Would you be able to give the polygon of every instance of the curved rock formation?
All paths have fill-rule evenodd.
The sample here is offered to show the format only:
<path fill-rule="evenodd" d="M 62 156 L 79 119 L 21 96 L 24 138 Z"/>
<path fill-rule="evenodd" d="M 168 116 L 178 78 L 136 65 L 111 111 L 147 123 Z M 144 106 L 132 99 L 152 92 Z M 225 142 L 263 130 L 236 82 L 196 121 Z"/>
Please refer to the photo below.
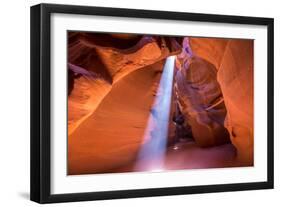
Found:
<path fill-rule="evenodd" d="M 224 57 L 221 63 L 218 74 L 218 80 L 221 86 L 224 96 L 227 109 L 227 120 L 225 124 L 231 136 L 231 140 L 238 152 L 238 160 L 246 164 L 252 165 L 253 163 L 254 138 L 253 125 L 253 111 L 254 107 L 253 92 L 253 41 L 245 40 L 229 40 L 226 48 Z"/>
<path fill-rule="evenodd" d="M 198 56 L 213 64 L 217 71 L 220 67 L 221 62 L 223 58 L 227 43 L 228 43 L 229 39 L 217 38 L 195 38 L 191 37 L 193 38 L 189 38 L 190 45 L 193 52 Z"/>
<path fill-rule="evenodd" d="M 225 126 L 228 130 L 231 137 L 231 141 L 237 149 L 238 155 L 238 160 L 245 165 L 253 165 L 253 152 L 254 148 L 253 139 L 253 107 L 254 109 L 253 100 L 253 63 L 254 59 L 253 54 L 253 40 L 243 40 L 207 38 L 190 38 L 190 42 L 193 52 L 206 60 L 210 61 L 213 65 L 217 66 L 218 72 L 217 78 L 222 91 L 227 111 Z"/>
<path fill-rule="evenodd" d="M 221 90 L 217 80 L 217 72 L 215 68 L 212 64 L 201 58 L 194 56 L 187 58 L 184 62 L 183 67 L 177 72 L 176 79 L 176 88 L 179 104 L 181 106 L 181 110 L 187 121 L 191 127 L 192 133 L 196 143 L 200 146 L 205 147 L 213 146 L 229 142 L 229 136 L 227 131 L 224 127 L 224 122 L 226 114 L 226 109 L 224 104 Z"/>
<path fill-rule="evenodd" d="M 68 106 L 71 110 L 68 111 L 68 135 L 71 135 L 78 126 L 94 112 L 103 99 L 110 91 L 112 86 L 127 75 L 136 70 L 155 63 L 166 58 L 167 56 L 179 53 L 181 49 L 179 42 L 174 38 L 164 38 L 155 36 L 127 35 L 113 35 L 91 33 L 73 32 L 69 32 L 68 47 L 68 63 L 70 73 L 69 77 L 68 98 Z"/>
<path fill-rule="evenodd" d="M 159 68 L 163 68 L 163 62 L 157 62 L 157 63 L 135 71 L 125 77 L 115 84 L 96 110 L 68 137 L 68 169 L 70 174 L 92 173 L 99 172 L 108 172 L 115 168 L 119 168 L 127 165 L 131 163 L 135 157 L 143 140 L 144 133 L 154 98 L 156 89 L 161 75 Z"/>
<path fill-rule="evenodd" d="M 166 169 L 183 169 L 213 167 L 240 166 L 248 166 L 253 164 L 253 41 L 215 38 L 184 38 L 165 37 L 146 35 L 120 34 L 105 34 L 78 32 L 69 32 L 68 38 L 68 174 L 80 174 L 133 171 L 135 162 L 143 141 L 145 131 L 158 88 L 165 60 L 168 56 L 177 55 L 174 80 L 174 89 L 169 126 L 169 144 L 173 144 L 174 136 L 193 136 L 194 141 L 180 143 L 179 151 L 175 151 L 172 146 L 167 146 Z M 185 126 L 180 125 L 183 121 L 177 117 L 174 120 L 173 114 L 175 110 L 183 117 Z M 192 135 L 186 133 L 191 127 Z"/>

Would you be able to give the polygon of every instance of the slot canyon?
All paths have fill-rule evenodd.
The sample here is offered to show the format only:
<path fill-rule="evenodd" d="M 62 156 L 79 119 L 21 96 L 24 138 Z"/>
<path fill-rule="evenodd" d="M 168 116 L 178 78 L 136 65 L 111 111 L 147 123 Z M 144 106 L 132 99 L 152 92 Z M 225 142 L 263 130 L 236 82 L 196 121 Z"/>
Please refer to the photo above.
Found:
<path fill-rule="evenodd" d="M 254 166 L 253 98 L 254 94 L 253 66 L 254 41 L 247 39 L 210 38 L 200 37 L 180 37 L 147 35 L 78 32 L 68 32 L 68 153 L 68 175 L 149 171 L 156 171 Z"/>

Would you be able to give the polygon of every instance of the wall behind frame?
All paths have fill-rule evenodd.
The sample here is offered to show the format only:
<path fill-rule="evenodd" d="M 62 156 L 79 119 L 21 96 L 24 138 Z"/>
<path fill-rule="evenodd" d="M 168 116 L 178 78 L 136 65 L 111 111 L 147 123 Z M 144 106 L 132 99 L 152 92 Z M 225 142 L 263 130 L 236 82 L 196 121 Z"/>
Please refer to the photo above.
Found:
<path fill-rule="evenodd" d="M 277 1 L 265 1 L 255 2 L 240 0 L 232 1 L 214 0 L 210 1 L 202 0 L 193 1 L 175 0 L 171 1 L 165 0 L 161 1 L 141 0 L 143 1 L 121 0 L 98 0 L 94 1 L 88 0 L 46 0 L 32 0 L 28 1 L 14 0 L 3 2 L 2 6 L 1 17 L 1 31 L 0 35 L 1 45 L 0 55 L 1 59 L 1 70 L 0 91 L 1 97 L 0 108 L 1 120 L 0 118 L 1 134 L 0 157 L 1 168 L 0 175 L 0 193 L 1 195 L 0 206 L 37 206 L 37 204 L 29 201 L 29 102 L 30 95 L 29 88 L 29 7 L 34 4 L 43 3 L 77 4 L 93 6 L 122 7 L 141 9 L 147 9 L 166 10 L 187 12 L 210 13 L 250 16 L 275 17 L 275 48 L 281 46 L 281 41 L 276 37 L 281 37 L 281 15 L 279 11 L 280 6 Z M 278 176 L 281 172 L 281 166 L 280 162 L 281 154 L 278 146 L 281 146 L 281 141 L 277 138 L 281 137 L 281 112 L 280 108 L 275 108 L 275 190 L 246 191 L 242 192 L 219 193 L 162 197 L 129 199 L 109 201 L 101 201 L 77 203 L 72 203 L 54 204 L 54 206 L 112 206 L 116 207 L 120 206 L 124 207 L 128 206 L 152 206 L 156 205 L 161 206 L 214 206 L 218 207 L 226 205 L 230 207 L 260 205 L 280 203 L 281 181 Z M 277 58 L 281 56 L 280 47 L 275 53 L 275 106 L 281 106 L 281 100 L 280 94 L 281 86 L 281 71 L 276 69 L 281 67 L 281 60 Z"/>

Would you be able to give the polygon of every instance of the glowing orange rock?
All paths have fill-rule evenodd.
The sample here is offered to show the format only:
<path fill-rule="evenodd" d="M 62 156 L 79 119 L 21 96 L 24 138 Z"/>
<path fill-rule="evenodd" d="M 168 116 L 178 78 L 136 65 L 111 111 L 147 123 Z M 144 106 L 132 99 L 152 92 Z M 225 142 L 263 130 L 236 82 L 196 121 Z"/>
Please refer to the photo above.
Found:
<path fill-rule="evenodd" d="M 227 115 L 225 123 L 225 127 L 228 129 L 231 139 L 231 141 L 237 149 L 237 157 L 240 162 L 246 165 L 252 165 L 253 163 L 254 140 L 253 129 L 253 81 L 253 63 L 254 59 L 253 54 L 253 40 L 238 40 L 230 39 L 208 38 L 190 38 L 190 42 L 193 52 L 197 55 L 212 63 L 218 70 L 217 78 L 221 88 L 227 111 Z"/>

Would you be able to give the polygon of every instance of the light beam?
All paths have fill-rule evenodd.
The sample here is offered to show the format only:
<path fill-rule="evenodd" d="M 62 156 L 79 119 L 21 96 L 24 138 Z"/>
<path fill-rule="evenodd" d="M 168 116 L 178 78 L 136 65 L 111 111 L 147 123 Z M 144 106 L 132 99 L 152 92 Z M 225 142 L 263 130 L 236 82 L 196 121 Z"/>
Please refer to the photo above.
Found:
<path fill-rule="evenodd" d="M 172 96 L 173 80 L 175 60 L 175 55 L 167 58 L 164 66 L 156 97 L 150 114 L 144 136 L 144 140 L 140 150 L 138 156 L 135 167 L 136 171 L 159 171 L 163 170 L 164 161 L 166 149 L 167 140 L 168 136 L 168 130 L 170 114 L 171 102 Z"/>

